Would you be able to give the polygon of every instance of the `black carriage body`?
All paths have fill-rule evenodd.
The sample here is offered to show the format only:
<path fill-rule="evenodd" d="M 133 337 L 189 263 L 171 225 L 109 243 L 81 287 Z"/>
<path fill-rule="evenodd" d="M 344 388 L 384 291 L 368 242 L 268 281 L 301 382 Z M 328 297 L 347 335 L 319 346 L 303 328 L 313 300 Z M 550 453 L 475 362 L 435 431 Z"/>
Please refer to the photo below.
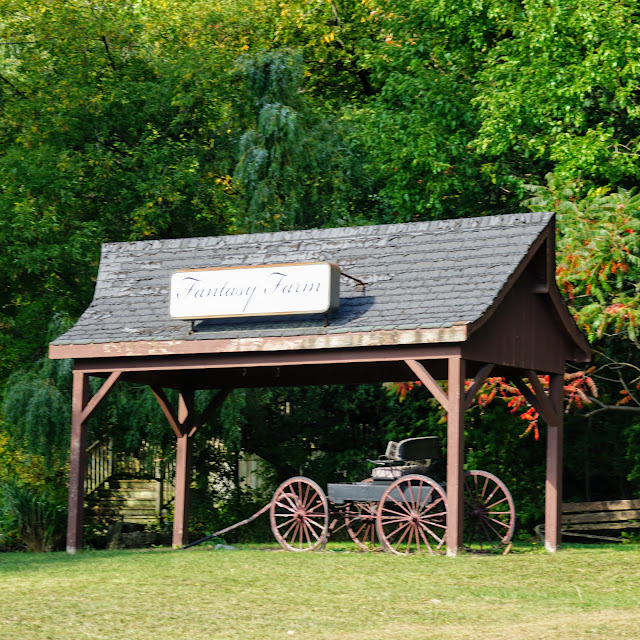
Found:
<path fill-rule="evenodd" d="M 387 488 L 392 484 L 393 480 L 373 480 L 375 481 L 344 483 L 332 483 L 328 484 L 328 497 L 330 502 L 336 505 L 340 505 L 346 502 L 379 502 Z"/>

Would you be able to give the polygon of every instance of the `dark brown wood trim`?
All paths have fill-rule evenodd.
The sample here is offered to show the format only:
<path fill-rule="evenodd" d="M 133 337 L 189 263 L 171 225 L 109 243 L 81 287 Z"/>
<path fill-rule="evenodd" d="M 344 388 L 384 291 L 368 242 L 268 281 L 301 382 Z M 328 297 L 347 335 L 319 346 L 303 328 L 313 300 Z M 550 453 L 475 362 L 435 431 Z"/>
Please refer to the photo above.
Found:
<path fill-rule="evenodd" d="M 178 416 L 182 434 L 188 434 L 195 420 L 195 393 L 193 389 L 184 389 L 179 392 L 178 399 Z"/>
<path fill-rule="evenodd" d="M 465 394 L 465 410 L 469 408 L 473 402 L 476 395 L 489 376 L 495 365 L 491 363 L 484 364 L 477 373 L 471 385 Z"/>
<path fill-rule="evenodd" d="M 542 411 L 539 412 L 548 424 L 554 425 L 559 420 L 555 410 L 550 401 L 549 397 L 545 392 L 540 383 L 538 375 L 535 371 L 528 369 L 526 372 L 527 377 L 535 394 L 537 400 Z"/>
<path fill-rule="evenodd" d="M 100 403 L 107 395 L 110 392 L 122 373 L 120 370 L 112 372 L 96 394 L 91 398 L 84 408 L 82 413 L 81 420 L 83 421 L 87 420 Z"/>
<path fill-rule="evenodd" d="M 547 291 L 542 295 L 548 295 L 556 317 L 568 336 L 574 342 L 574 349 L 572 355 L 572 359 L 577 362 L 588 362 L 591 357 L 591 347 L 579 330 L 568 311 L 555 282 L 555 215 L 529 249 L 525 257 L 511 275 L 502 290 L 489 308 L 480 319 L 468 327 L 469 336 L 490 320 L 495 311 L 499 308 L 504 298 L 520 277 L 540 248 L 546 242 L 546 260 L 547 270 L 546 279 Z"/>
<path fill-rule="evenodd" d="M 84 484 L 85 479 L 87 462 L 86 441 L 86 422 L 81 418 L 89 398 L 88 376 L 79 371 L 73 371 L 72 403 L 72 424 L 70 450 L 70 466 L 68 508 L 68 521 L 66 549 L 68 553 L 74 553 L 82 548 L 83 538 Z"/>
<path fill-rule="evenodd" d="M 174 517 L 172 542 L 174 547 L 183 546 L 188 543 L 188 529 L 190 506 L 190 488 L 192 468 L 192 461 L 193 439 L 189 434 L 195 418 L 194 389 L 184 389 L 179 392 L 178 403 L 178 420 L 182 434 L 177 440 L 175 482 Z"/>
<path fill-rule="evenodd" d="M 177 438 L 175 482 L 174 515 L 172 542 L 173 547 L 181 547 L 188 543 L 189 501 L 190 496 L 189 493 L 191 477 L 193 439 L 186 434 L 181 437 Z M 179 417 L 186 421 L 187 417 L 181 414 Z"/>
<path fill-rule="evenodd" d="M 198 418 L 194 420 L 193 424 L 189 433 L 189 437 L 193 437 L 199 428 L 208 421 L 222 404 L 232 391 L 232 389 L 221 389 L 210 401 Z"/>
<path fill-rule="evenodd" d="M 545 494 L 545 547 L 548 552 L 555 552 L 560 548 L 562 533 L 562 497 L 563 485 L 562 481 L 563 433 L 564 375 L 560 374 L 550 375 L 549 390 L 549 400 L 556 418 L 555 422 L 548 424 L 547 433 L 547 448 Z"/>
<path fill-rule="evenodd" d="M 561 324 L 574 343 L 574 350 L 571 355 L 571 359 L 576 362 L 590 362 L 592 350 L 589 343 L 580 331 L 575 322 L 568 312 L 563 299 L 554 280 L 549 289 L 549 296 L 555 313 L 558 320 Z"/>
<path fill-rule="evenodd" d="M 541 394 L 535 393 L 532 390 L 524 381 L 521 377 L 514 374 L 509 378 L 523 395 L 527 401 L 540 415 L 548 425 L 555 423 L 556 417 L 551 408 L 548 398 L 542 389 L 538 382 L 539 389 L 541 390 Z M 531 381 L 532 377 L 527 374 L 527 378 Z M 536 379 L 537 382 L 537 374 Z"/>
<path fill-rule="evenodd" d="M 530 247 L 527 253 L 516 268 L 509 277 L 503 288 L 496 297 L 491 305 L 477 321 L 469 325 L 468 330 L 469 336 L 490 320 L 493 315 L 502 303 L 505 297 L 520 277 L 542 245 L 550 239 L 555 234 L 555 215 Z"/>
<path fill-rule="evenodd" d="M 177 438 L 183 437 L 181 426 L 175 413 L 173 410 L 163 389 L 155 385 L 151 385 L 150 388 L 162 410 L 173 431 Z"/>
<path fill-rule="evenodd" d="M 438 383 L 431 375 L 422 364 L 414 360 L 406 360 L 407 364 L 418 378 L 431 393 L 440 404 L 445 411 L 448 411 L 449 401 L 446 393 Z"/>

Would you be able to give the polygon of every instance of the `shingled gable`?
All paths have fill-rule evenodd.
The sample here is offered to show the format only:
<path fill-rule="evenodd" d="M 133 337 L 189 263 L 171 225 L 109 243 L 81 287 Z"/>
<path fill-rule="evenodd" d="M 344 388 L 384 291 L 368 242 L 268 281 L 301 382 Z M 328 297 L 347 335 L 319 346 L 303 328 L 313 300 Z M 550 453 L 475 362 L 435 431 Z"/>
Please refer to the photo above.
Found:
<path fill-rule="evenodd" d="M 553 268 L 553 213 L 528 213 L 455 220 L 244 235 L 104 244 L 94 299 L 73 328 L 50 345 L 50 357 L 88 358 L 206 353 L 230 353 L 326 349 L 466 342 L 471 359 L 517 366 L 537 364 L 540 369 L 560 370 L 566 360 L 588 360 L 589 347 L 575 327 L 555 287 Z M 319 316 L 215 320 L 191 322 L 171 318 L 168 309 L 169 282 L 172 272 L 182 269 L 302 262 L 325 261 L 336 263 L 343 273 L 367 284 L 364 288 L 351 278 L 342 277 L 340 308 L 326 318 Z M 493 348 L 497 335 L 505 347 L 515 330 L 525 355 L 510 346 L 500 360 L 486 355 L 484 345 Z M 553 344 L 549 354 L 558 354 L 554 363 L 529 361 L 540 351 L 536 331 Z M 493 330 L 486 329 L 487 321 L 494 316 L 498 322 Z M 549 317 L 553 316 L 557 330 L 549 332 Z M 495 313 L 504 304 L 510 312 Z"/>

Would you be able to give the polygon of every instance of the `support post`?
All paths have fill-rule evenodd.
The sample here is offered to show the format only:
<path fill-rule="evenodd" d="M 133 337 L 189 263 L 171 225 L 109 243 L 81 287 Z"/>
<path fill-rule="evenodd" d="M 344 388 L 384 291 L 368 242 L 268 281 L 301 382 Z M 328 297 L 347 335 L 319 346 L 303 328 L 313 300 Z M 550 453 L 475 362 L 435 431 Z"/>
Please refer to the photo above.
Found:
<path fill-rule="evenodd" d="M 176 436 L 177 440 L 175 480 L 174 514 L 172 544 L 175 548 L 185 546 L 188 542 L 189 503 L 192 463 L 193 438 L 198 430 L 211 416 L 222 403 L 230 393 L 231 389 L 221 389 L 209 403 L 201 415 L 197 417 L 194 402 L 195 394 L 193 389 L 184 390 L 179 393 L 178 410 L 176 414 L 162 388 L 152 385 L 151 389 Z"/>
<path fill-rule="evenodd" d="M 73 371 L 72 407 L 72 420 L 70 454 L 70 471 L 68 505 L 67 552 L 73 554 L 82 547 L 84 496 L 84 488 L 87 462 L 86 441 L 86 419 L 84 411 L 89 399 L 88 376 L 81 372 Z"/>
<path fill-rule="evenodd" d="M 549 400 L 553 409 L 553 421 L 548 422 L 545 498 L 545 546 L 546 550 L 553 553 L 561 547 L 562 495 L 563 421 L 564 387 L 564 374 L 552 374 L 549 381 Z"/>
<path fill-rule="evenodd" d="M 182 433 L 177 439 L 175 483 L 174 517 L 172 543 L 173 547 L 181 547 L 188 543 L 189 503 L 189 496 L 191 476 L 192 438 L 189 434 L 193 415 L 193 391 L 189 392 L 181 392 L 179 396 L 178 420 Z"/>
<path fill-rule="evenodd" d="M 189 503 L 189 494 L 191 478 L 191 460 L 193 439 L 187 434 L 177 439 L 175 482 L 174 517 L 172 543 L 173 547 L 181 547 L 188 543 Z"/>
<path fill-rule="evenodd" d="M 457 356 L 448 358 L 448 406 L 447 429 L 447 483 L 446 487 L 447 499 L 447 517 L 446 544 L 448 556 L 456 556 L 462 547 L 463 521 L 463 485 L 464 447 L 465 382 L 465 360 Z"/>

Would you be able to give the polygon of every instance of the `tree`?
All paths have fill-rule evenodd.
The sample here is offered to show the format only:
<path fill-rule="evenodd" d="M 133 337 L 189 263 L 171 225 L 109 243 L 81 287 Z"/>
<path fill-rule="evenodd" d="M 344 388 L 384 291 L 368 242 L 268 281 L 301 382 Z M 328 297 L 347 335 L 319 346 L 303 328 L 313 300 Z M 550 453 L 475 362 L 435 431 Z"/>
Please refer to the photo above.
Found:
<path fill-rule="evenodd" d="M 481 124 L 475 103 L 478 92 L 477 76 L 490 49 L 500 37 L 500 29 L 512 3 L 486 3 L 466 2 L 453 4 L 441 2 L 426 3 L 415 0 L 382 3 L 375 18 L 380 26 L 381 38 L 368 56 L 377 93 L 357 114 L 362 138 L 370 157 L 369 162 L 383 184 L 382 195 L 389 199 L 393 207 L 389 221 L 406 221 L 417 218 L 427 219 L 476 215 L 506 211 L 518 201 L 512 192 L 509 176 L 497 173 L 491 166 L 489 158 L 472 146 Z"/>
<path fill-rule="evenodd" d="M 556 210 L 558 217 L 558 254 L 557 277 L 559 286 L 578 325 L 588 337 L 594 349 L 596 369 L 592 374 L 605 391 L 600 399 L 592 397 L 596 411 L 609 410 L 640 413 L 640 373 L 638 329 L 640 318 L 640 196 L 633 190 L 601 188 L 582 189 L 578 182 L 563 184 L 553 175 L 549 175 L 546 186 L 529 186 L 532 197 L 523 204 L 534 210 Z"/>
<path fill-rule="evenodd" d="M 228 81 L 233 59 L 241 49 L 208 46 L 218 35 L 194 38 L 186 21 L 187 3 L 173 16 L 156 3 L 12 1 L 5 6 L 0 31 L 3 72 L 0 124 L 0 236 L 4 249 L 0 255 L 0 269 L 4 275 L 0 292 L 1 358 L 0 380 L 15 366 L 37 358 L 44 348 L 45 325 L 55 312 L 77 316 L 91 299 L 101 242 L 226 232 L 229 222 L 229 197 L 227 181 L 232 163 L 233 83 Z"/>
<path fill-rule="evenodd" d="M 637 187 L 640 167 L 636 151 L 639 110 L 636 98 L 636 78 L 640 64 L 638 0 L 604 0 L 596 5 L 587 0 L 572 3 L 510 0 L 501 3 L 494 0 L 456 2 L 402 0 L 379 3 L 378 16 L 382 37 L 365 55 L 376 94 L 355 112 L 361 125 L 361 136 L 383 186 L 382 194 L 392 202 L 396 219 L 450 217 L 512 211 L 525 194 L 525 184 L 543 182 L 545 174 L 552 171 L 563 181 L 582 179 L 592 186 Z"/>
<path fill-rule="evenodd" d="M 606 0 L 596 3 L 586 0 L 568 3 L 535 0 L 522 3 L 507 3 L 502 10 L 496 5 L 494 10 L 502 36 L 486 53 L 485 61 L 478 76 L 478 93 L 474 100 L 481 123 L 473 147 L 495 159 L 496 171 L 517 176 L 521 182 L 540 182 L 544 173 L 552 170 L 563 183 L 580 178 L 598 186 L 609 185 L 634 186 L 638 184 L 639 166 L 636 152 L 639 110 L 636 98 L 637 76 L 640 65 L 640 27 L 638 20 L 640 6 L 636 0 Z"/>
<path fill-rule="evenodd" d="M 302 91 L 303 61 L 300 53 L 284 49 L 242 55 L 235 64 L 246 88 L 245 108 L 248 127 L 239 140 L 239 159 L 234 171 L 235 184 L 239 194 L 238 229 L 253 231 L 334 226 L 350 222 L 353 215 L 352 203 L 357 200 L 362 187 L 348 178 L 355 167 L 354 154 L 340 155 L 346 148 L 340 136 L 340 125 L 329 116 L 322 117 Z"/>

